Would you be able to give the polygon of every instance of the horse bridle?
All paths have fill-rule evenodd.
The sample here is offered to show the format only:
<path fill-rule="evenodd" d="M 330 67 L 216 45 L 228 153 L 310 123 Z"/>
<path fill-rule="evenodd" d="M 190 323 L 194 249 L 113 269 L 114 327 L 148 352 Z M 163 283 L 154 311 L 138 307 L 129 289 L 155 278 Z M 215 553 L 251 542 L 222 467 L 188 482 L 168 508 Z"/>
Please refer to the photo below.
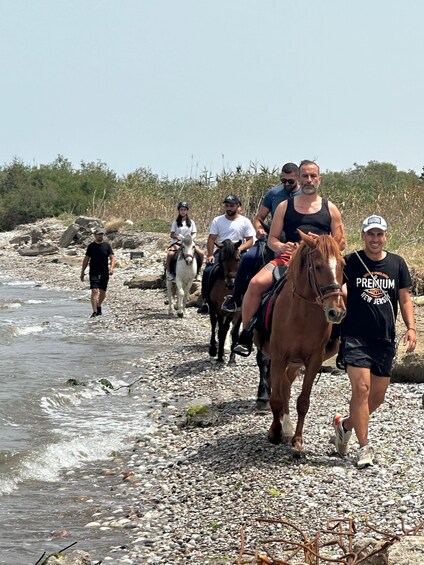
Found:
<path fill-rule="evenodd" d="M 323 306 L 324 300 L 330 297 L 335 296 L 342 296 L 342 288 L 340 284 L 332 284 L 324 286 L 319 286 L 317 279 L 317 276 L 314 263 L 311 258 L 312 254 L 317 250 L 315 249 L 308 249 L 307 256 L 307 264 L 309 280 L 311 286 L 317 295 L 315 301 L 321 306 Z"/>
<path fill-rule="evenodd" d="M 185 261 L 188 257 L 189 258 L 193 259 L 195 254 L 196 253 L 185 253 L 182 247 L 180 242 L 180 250 L 179 250 L 182 256 Z"/>

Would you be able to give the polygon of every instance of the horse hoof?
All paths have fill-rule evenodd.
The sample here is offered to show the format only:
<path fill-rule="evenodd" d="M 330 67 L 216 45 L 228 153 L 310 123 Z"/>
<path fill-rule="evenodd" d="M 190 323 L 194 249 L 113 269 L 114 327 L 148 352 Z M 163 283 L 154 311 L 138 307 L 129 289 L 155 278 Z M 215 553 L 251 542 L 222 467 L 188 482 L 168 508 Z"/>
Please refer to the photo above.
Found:
<path fill-rule="evenodd" d="M 224 363 L 224 359 L 222 358 L 217 358 L 217 363 Z"/>
<path fill-rule="evenodd" d="M 277 445 L 281 444 L 281 437 L 280 435 L 276 435 L 270 432 L 268 434 L 268 439 L 272 444 Z"/>
<path fill-rule="evenodd" d="M 184 313 L 182 312 L 178 312 L 177 314 L 179 318 L 183 318 L 184 317 Z"/>
<path fill-rule="evenodd" d="M 256 411 L 259 412 L 267 412 L 270 410 L 270 406 L 269 401 L 257 400 L 256 403 Z"/>
<path fill-rule="evenodd" d="M 305 458 L 305 452 L 302 447 L 298 448 L 294 447 L 292 449 L 292 457 L 295 459 L 301 459 Z"/>
<path fill-rule="evenodd" d="M 235 356 L 236 355 L 232 354 L 229 359 L 228 362 L 228 364 L 236 364 L 236 361 Z"/>
<path fill-rule="evenodd" d="M 212 357 L 216 357 L 217 353 L 217 349 L 215 348 L 209 348 L 209 356 Z"/>

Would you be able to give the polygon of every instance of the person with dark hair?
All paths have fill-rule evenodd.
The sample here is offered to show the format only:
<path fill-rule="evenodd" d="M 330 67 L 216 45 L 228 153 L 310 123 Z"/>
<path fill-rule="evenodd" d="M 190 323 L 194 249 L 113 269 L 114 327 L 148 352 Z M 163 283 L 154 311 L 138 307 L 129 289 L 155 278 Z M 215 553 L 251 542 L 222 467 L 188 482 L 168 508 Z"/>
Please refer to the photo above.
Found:
<path fill-rule="evenodd" d="M 239 254 L 242 254 L 253 245 L 255 230 L 250 220 L 241 214 L 241 202 L 237 196 L 229 195 L 222 201 L 225 206 L 225 214 L 215 217 L 212 221 L 207 242 L 207 260 L 202 279 L 202 293 L 203 303 L 197 311 L 200 314 L 209 314 L 209 307 L 207 301 L 209 294 L 209 277 L 220 249 L 215 249 L 215 244 L 221 244 L 224 240 L 228 239 L 235 243 L 241 241 L 243 242 L 238 249 Z"/>
<path fill-rule="evenodd" d="M 194 221 L 189 216 L 189 209 L 190 207 L 187 201 L 180 201 L 177 206 L 178 212 L 178 217 L 171 223 L 170 244 L 167 255 L 165 265 L 167 279 L 171 281 L 175 279 L 175 275 L 171 270 L 172 261 L 176 252 L 179 247 L 179 243 L 185 236 L 189 235 L 194 239 L 197 232 L 197 229 Z M 198 273 L 204 257 L 204 254 L 202 250 L 196 246 L 196 252 L 198 255 Z"/>
<path fill-rule="evenodd" d="M 354 428 L 359 444 L 357 467 L 361 469 L 373 465 L 373 455 L 368 438 L 369 417 L 384 401 L 390 378 L 396 349 L 395 340 L 395 326 L 399 306 L 406 330 L 403 340 L 409 354 L 416 348 L 416 327 L 412 300 L 410 295 L 411 279 L 407 265 L 402 257 L 384 250 L 384 245 L 387 239 L 387 223 L 381 216 L 373 215 L 368 217 L 363 221 L 361 235 L 364 245 L 363 250 L 348 254 L 345 259 L 344 280 L 347 297 L 347 314 L 342 327 L 342 339 L 340 352 L 338 359 L 347 370 L 351 386 L 350 414 L 344 417 L 340 414 L 335 415 L 333 421 L 335 432 L 335 446 L 339 455 L 344 456 L 348 453 L 348 444 Z"/>
<path fill-rule="evenodd" d="M 300 165 L 300 193 L 293 198 L 282 202 L 278 206 L 273 219 L 268 240 L 268 245 L 275 253 L 275 258 L 268 263 L 250 282 L 242 303 L 242 315 L 243 329 L 234 348 L 235 353 L 245 356 L 250 355 L 252 347 L 252 332 L 249 324 L 259 308 L 263 295 L 273 286 L 273 272 L 276 266 L 287 265 L 301 238 L 297 231 L 299 229 L 308 234 L 319 235 L 323 234 L 340 235 L 341 242 L 340 247 L 342 251 L 345 246 L 345 232 L 340 212 L 332 202 L 319 196 L 318 191 L 321 179 L 318 165 L 314 162 L 304 160 Z"/>
<path fill-rule="evenodd" d="M 269 214 L 273 218 L 275 211 L 280 203 L 294 197 L 299 192 L 299 169 L 297 165 L 293 163 L 287 163 L 283 165 L 280 178 L 282 183 L 271 188 L 265 195 L 259 210 L 253 220 L 257 241 L 242 257 L 235 281 L 235 285 L 233 294 L 226 297 L 222 306 L 222 310 L 230 313 L 235 312 L 240 308 L 243 297 L 248 287 L 249 282 L 262 266 L 261 256 L 264 252 L 270 257 L 274 256 L 272 250 L 265 248 L 263 243 L 266 239 L 267 235 L 264 228 L 264 223 Z"/>
<path fill-rule="evenodd" d="M 102 315 L 102 304 L 105 299 L 109 278 L 113 273 L 115 265 L 115 259 L 113 251 L 109 243 L 104 241 L 105 230 L 102 228 L 97 228 L 94 233 L 95 241 L 90 243 L 87 248 L 83 261 L 80 279 L 84 282 L 85 270 L 89 264 L 89 273 L 91 296 L 92 313 L 90 317 L 94 318 Z"/>

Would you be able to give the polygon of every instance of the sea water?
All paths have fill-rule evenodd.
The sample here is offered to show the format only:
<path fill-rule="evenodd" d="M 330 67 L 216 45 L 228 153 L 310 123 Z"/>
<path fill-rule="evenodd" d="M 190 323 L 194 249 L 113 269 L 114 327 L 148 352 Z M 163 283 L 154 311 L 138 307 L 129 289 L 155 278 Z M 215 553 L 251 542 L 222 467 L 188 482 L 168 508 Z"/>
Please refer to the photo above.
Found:
<path fill-rule="evenodd" d="M 11 565 L 34 565 L 43 553 L 56 551 L 79 539 L 75 549 L 101 547 L 96 531 L 81 528 L 92 519 L 93 509 L 82 503 L 95 494 L 94 500 L 107 502 L 107 488 L 94 483 L 88 471 L 115 452 L 130 447 L 133 441 L 152 425 L 147 417 L 147 408 L 140 399 L 128 394 L 128 385 L 140 378 L 140 369 L 135 369 L 132 360 L 154 353 L 154 346 L 140 346 L 138 335 L 108 331 L 107 306 L 102 317 L 90 321 L 91 306 L 86 294 L 83 301 L 77 293 L 41 288 L 30 282 L 17 281 L 0 275 L 0 564 Z M 53 533 L 62 530 L 70 532 L 70 539 L 57 539 Z M 111 392 L 101 383 L 100 379 L 108 379 L 114 388 Z M 73 378 L 86 385 L 72 386 L 67 382 Z M 113 531 L 106 542 L 108 546 L 114 541 Z"/>

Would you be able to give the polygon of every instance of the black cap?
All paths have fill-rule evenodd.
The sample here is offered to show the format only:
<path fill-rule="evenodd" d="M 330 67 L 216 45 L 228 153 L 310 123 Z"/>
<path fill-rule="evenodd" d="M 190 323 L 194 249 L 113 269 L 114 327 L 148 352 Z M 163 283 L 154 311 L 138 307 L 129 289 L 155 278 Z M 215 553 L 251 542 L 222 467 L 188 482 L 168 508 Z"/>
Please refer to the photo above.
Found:
<path fill-rule="evenodd" d="M 180 201 L 177 206 L 177 209 L 179 209 L 183 207 L 189 209 L 189 205 L 187 201 Z"/>
<path fill-rule="evenodd" d="M 233 195 L 229 195 L 224 199 L 223 203 L 226 203 L 235 204 L 239 206 L 241 205 L 241 201 L 235 196 Z"/>

